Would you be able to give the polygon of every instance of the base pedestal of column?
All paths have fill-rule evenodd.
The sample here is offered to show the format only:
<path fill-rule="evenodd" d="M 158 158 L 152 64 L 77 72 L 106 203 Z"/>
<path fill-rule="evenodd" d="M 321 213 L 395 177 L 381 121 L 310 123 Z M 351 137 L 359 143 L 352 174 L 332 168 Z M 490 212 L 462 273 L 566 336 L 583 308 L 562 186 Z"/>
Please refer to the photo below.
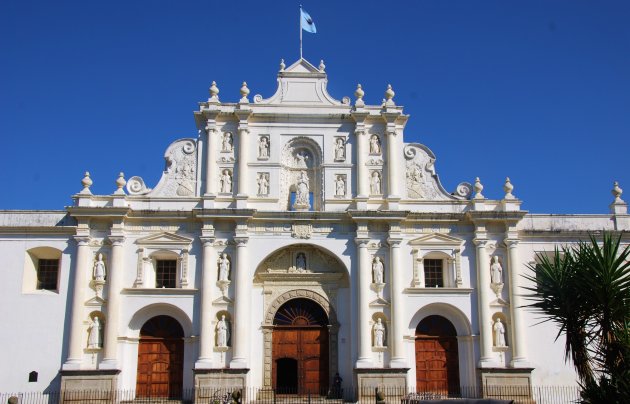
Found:
<path fill-rule="evenodd" d="M 495 398 L 503 400 L 513 400 L 519 403 L 535 403 L 532 397 L 531 374 L 533 368 L 521 368 L 517 369 L 511 368 L 479 368 L 480 380 L 480 384 L 482 387 L 482 393 L 484 398 Z"/>
<path fill-rule="evenodd" d="M 204 194 L 203 199 L 203 209 L 211 209 L 215 208 L 215 203 L 216 195 L 212 194 Z"/>
<path fill-rule="evenodd" d="M 362 210 L 367 210 L 367 207 L 368 197 L 363 195 L 359 195 L 355 197 L 356 205 L 356 209 L 361 211 Z"/>
<path fill-rule="evenodd" d="M 524 358 L 515 358 L 510 362 L 510 366 L 513 368 L 531 368 L 531 363 Z"/>
<path fill-rule="evenodd" d="M 117 388 L 118 378 L 120 370 L 61 370 L 61 391 L 60 404 L 69 403 L 88 402 L 98 404 L 108 404 L 114 402 Z"/>
<path fill-rule="evenodd" d="M 409 366 L 405 358 L 392 358 L 390 361 L 390 368 L 408 368 Z"/>
<path fill-rule="evenodd" d="M 400 403 L 407 393 L 407 375 L 409 368 L 354 368 L 355 385 L 357 388 L 357 397 L 354 398 L 360 403 L 373 403 L 377 401 L 375 398 L 377 391 L 384 393 L 384 403 Z"/>
<path fill-rule="evenodd" d="M 231 394 L 236 391 L 240 391 L 242 396 L 242 402 L 246 402 L 247 398 L 247 374 L 250 369 L 239 369 L 225 368 L 223 369 L 194 369 L 195 403 L 206 404 L 210 404 L 216 402 L 221 394 Z"/>
<path fill-rule="evenodd" d="M 212 360 L 208 358 L 203 358 L 205 359 L 200 359 L 195 362 L 194 370 L 203 369 L 212 369 L 214 368 Z"/>
<path fill-rule="evenodd" d="M 370 368 L 374 368 L 374 363 L 372 359 L 371 358 L 369 359 L 361 359 L 357 360 L 356 365 L 355 363 L 355 368 L 361 368 L 359 369 Z"/>
<path fill-rule="evenodd" d="M 105 359 L 99 363 L 99 370 L 114 370 L 118 369 L 117 360 L 113 359 Z"/>
<path fill-rule="evenodd" d="M 399 203 L 401 199 L 398 195 L 387 196 L 387 204 L 388 210 L 399 210 Z"/>
<path fill-rule="evenodd" d="M 236 208 L 239 209 L 246 209 L 248 206 L 248 197 L 249 196 L 240 194 L 236 196 Z"/>
<path fill-rule="evenodd" d="M 478 364 L 478 368 L 497 368 L 499 367 L 499 363 L 493 358 L 481 358 Z"/>
<path fill-rule="evenodd" d="M 248 368 L 246 360 L 241 358 L 235 358 L 230 361 L 229 368 L 234 369 L 246 369 Z"/>

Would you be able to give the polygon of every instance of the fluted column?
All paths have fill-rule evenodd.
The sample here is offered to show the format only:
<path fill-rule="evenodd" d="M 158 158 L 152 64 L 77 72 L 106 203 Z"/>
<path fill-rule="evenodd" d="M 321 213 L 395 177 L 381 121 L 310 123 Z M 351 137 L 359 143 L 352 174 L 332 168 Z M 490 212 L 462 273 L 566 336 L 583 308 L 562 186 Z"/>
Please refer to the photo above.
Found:
<path fill-rule="evenodd" d="M 238 155 L 238 190 L 237 197 L 247 199 L 248 194 L 247 179 L 248 146 L 248 138 L 249 130 L 241 126 L 238 130 L 239 134 Z"/>
<path fill-rule="evenodd" d="M 478 310 L 480 341 L 480 358 L 479 367 L 490 367 L 496 365 L 493 360 L 492 353 L 492 322 L 489 304 L 490 300 L 489 289 L 490 280 L 489 271 L 490 263 L 486 248 L 488 240 L 482 239 L 475 239 L 477 264 L 477 280 Z"/>
<path fill-rule="evenodd" d="M 111 262 L 108 277 L 109 283 L 107 305 L 107 316 L 105 326 L 103 361 L 99 364 L 99 368 L 106 369 L 117 369 L 118 337 L 120 310 L 120 303 L 124 272 L 123 265 L 123 260 L 124 248 L 123 250 L 124 237 L 116 237 L 110 236 L 109 239 L 112 244 Z"/>
<path fill-rule="evenodd" d="M 200 327 L 199 357 L 195 365 L 195 369 L 204 369 L 212 367 L 212 351 L 214 338 L 211 318 L 212 314 L 212 296 L 213 284 L 217 258 L 216 253 L 213 246 L 214 238 L 209 237 L 202 238 L 203 248 L 202 277 L 201 290 Z"/>
<path fill-rule="evenodd" d="M 217 190 L 218 168 L 216 159 L 217 141 L 218 134 L 214 125 L 209 124 L 206 128 L 207 135 L 206 150 L 206 186 L 205 193 L 211 195 L 217 195 Z"/>
<path fill-rule="evenodd" d="M 251 291 L 252 287 L 248 269 L 249 267 L 248 260 L 247 247 L 248 237 L 237 237 L 235 240 L 237 244 L 237 249 L 235 283 L 234 316 L 234 325 L 232 341 L 233 341 L 233 358 L 230 363 L 230 368 L 248 368 L 248 363 L 249 349 L 248 336 L 251 328 L 250 319 Z"/>
<path fill-rule="evenodd" d="M 401 265 L 400 254 L 400 245 L 402 240 L 398 238 L 393 238 L 389 237 L 388 241 L 390 248 L 389 252 L 390 258 L 390 269 L 391 301 L 391 341 L 392 355 L 390 363 L 390 367 L 395 368 L 407 368 L 407 363 L 404 353 L 404 347 L 403 342 L 405 321 L 402 294 L 402 273 L 403 269 Z"/>
<path fill-rule="evenodd" d="M 388 159 L 387 163 L 388 171 L 388 198 L 399 198 L 399 183 L 400 179 L 398 176 L 398 161 L 401 157 L 396 153 L 398 152 L 396 131 L 390 129 L 387 133 L 387 149 Z"/>
<path fill-rule="evenodd" d="M 530 365 L 526 357 L 525 329 L 523 328 L 522 309 L 523 302 L 520 293 L 520 275 L 519 271 L 521 264 L 518 249 L 518 240 L 511 239 L 506 239 L 505 242 L 508 248 L 509 279 L 510 281 L 509 293 L 511 316 L 511 338 L 513 358 L 511 362 L 511 367 L 529 367 Z"/>
<path fill-rule="evenodd" d="M 83 327 L 83 320 L 84 290 L 87 285 L 88 279 L 88 274 L 90 269 L 88 265 L 89 252 L 89 237 L 77 236 L 75 238 L 78 245 L 74 270 L 74 284 L 72 300 L 69 345 L 68 356 L 63 366 L 63 370 L 76 370 L 80 369 L 82 361 L 84 328 Z"/>
<path fill-rule="evenodd" d="M 357 298 L 358 324 L 357 328 L 358 332 L 359 356 L 356 365 L 357 368 L 367 368 L 372 367 L 371 338 L 369 303 L 369 298 L 371 278 L 371 269 L 369 253 L 367 247 L 368 239 L 356 239 L 358 251 L 357 282 L 358 289 Z"/>
<path fill-rule="evenodd" d="M 367 152 L 366 147 L 366 137 L 365 130 L 359 130 L 355 131 L 357 147 L 356 165 L 357 175 L 357 196 L 367 198 L 369 194 L 367 185 L 368 183 L 368 174 L 366 164 L 366 156 Z"/>

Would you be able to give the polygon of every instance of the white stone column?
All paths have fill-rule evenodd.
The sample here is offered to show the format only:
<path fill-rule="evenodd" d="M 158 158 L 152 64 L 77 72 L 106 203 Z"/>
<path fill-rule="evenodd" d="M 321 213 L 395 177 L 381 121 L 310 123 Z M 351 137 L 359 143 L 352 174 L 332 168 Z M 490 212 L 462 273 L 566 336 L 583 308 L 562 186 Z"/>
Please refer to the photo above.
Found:
<path fill-rule="evenodd" d="M 248 157 L 248 138 L 249 130 L 241 126 L 238 130 L 239 134 L 238 155 L 238 191 L 237 196 L 241 199 L 247 199 L 248 195 L 247 177 Z"/>
<path fill-rule="evenodd" d="M 115 236 L 110 236 L 109 239 L 112 244 L 111 262 L 108 275 L 109 285 L 108 284 L 107 314 L 105 326 L 104 341 L 104 353 L 102 362 L 98 365 L 100 369 L 118 369 L 118 363 L 117 359 L 118 349 L 118 337 L 121 294 L 124 274 L 123 261 L 124 247 L 123 249 L 124 237 Z"/>
<path fill-rule="evenodd" d="M 83 324 L 84 304 L 84 291 L 88 283 L 88 274 L 90 270 L 88 262 L 90 252 L 89 241 L 89 237 L 75 236 L 75 239 L 78 245 L 74 270 L 74 283 L 72 300 L 69 345 L 68 356 L 63 366 L 63 370 L 76 370 L 80 369 L 83 359 L 83 339 L 85 332 Z"/>
<path fill-rule="evenodd" d="M 202 279 L 201 288 L 200 328 L 199 357 L 195 364 L 195 369 L 203 369 L 212 368 L 212 353 L 214 338 L 212 319 L 212 295 L 214 276 L 217 260 L 217 256 L 213 246 L 214 238 L 208 237 L 202 238 L 203 248 Z"/>
<path fill-rule="evenodd" d="M 216 154 L 218 133 L 214 125 L 209 124 L 206 128 L 207 135 L 206 150 L 206 184 L 205 193 L 209 195 L 217 195 L 217 186 L 218 170 Z"/>
<path fill-rule="evenodd" d="M 355 130 L 357 151 L 356 158 L 357 191 L 357 197 L 367 198 L 369 194 L 367 185 L 368 183 L 368 173 L 366 165 L 366 157 L 367 151 L 366 146 L 366 134 L 365 130 Z"/>
<path fill-rule="evenodd" d="M 249 270 L 247 247 L 248 237 L 237 237 L 235 240 L 237 244 L 237 249 L 235 283 L 234 316 L 232 335 L 233 347 L 233 357 L 230 363 L 230 368 L 248 368 L 249 346 L 249 338 L 251 325 L 250 318 L 251 294 L 252 284 L 249 274 Z"/>
<path fill-rule="evenodd" d="M 389 270 L 390 278 L 390 284 L 391 312 L 392 316 L 391 323 L 391 342 L 392 354 L 390 364 L 390 368 L 407 368 L 407 363 L 404 353 L 404 343 L 403 341 L 405 324 L 402 280 L 402 275 L 403 269 L 400 258 L 400 245 L 402 240 L 399 238 L 393 238 L 389 237 L 388 241 L 390 248 L 389 252 L 390 258 L 390 266 Z"/>
<path fill-rule="evenodd" d="M 486 250 L 488 240 L 475 238 L 474 242 L 476 246 L 477 272 L 477 280 L 478 310 L 480 341 L 480 356 L 479 367 L 490 367 L 497 366 L 492 356 L 492 321 L 489 304 L 490 300 L 489 288 L 490 282 L 489 269 L 490 265 L 489 256 Z"/>
<path fill-rule="evenodd" d="M 393 129 L 387 132 L 387 151 L 388 159 L 387 163 L 388 171 L 388 198 L 400 198 L 399 187 L 399 182 L 400 180 L 398 172 L 398 160 L 403 156 L 397 154 L 398 150 L 396 133 Z"/>
<path fill-rule="evenodd" d="M 525 331 L 522 318 L 522 308 L 523 304 L 521 295 L 520 282 L 520 272 L 521 264 L 518 249 L 519 240 L 507 239 L 504 241 L 508 248 L 509 280 L 510 284 L 509 291 L 511 318 L 511 338 L 513 358 L 511 362 L 511 366 L 516 368 L 523 367 L 530 367 L 530 363 L 527 360 L 526 355 Z"/>
<path fill-rule="evenodd" d="M 371 277 L 371 265 L 369 253 L 367 247 L 369 239 L 356 239 L 358 250 L 357 281 L 358 290 L 357 297 L 358 324 L 357 328 L 358 333 L 359 355 L 356 365 L 357 368 L 369 368 L 373 366 L 371 347 L 371 335 L 369 305 L 369 300 Z"/>

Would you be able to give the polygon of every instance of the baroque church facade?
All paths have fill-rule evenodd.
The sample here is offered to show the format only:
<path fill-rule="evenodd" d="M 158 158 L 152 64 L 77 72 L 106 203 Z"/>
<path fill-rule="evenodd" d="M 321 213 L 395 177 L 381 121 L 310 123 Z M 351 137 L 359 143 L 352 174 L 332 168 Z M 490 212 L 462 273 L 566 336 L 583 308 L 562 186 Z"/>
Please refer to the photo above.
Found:
<path fill-rule="evenodd" d="M 213 81 L 209 97 L 194 114 L 199 136 L 177 140 L 165 150 L 166 167 L 158 184 L 151 187 L 139 177 L 119 177 L 112 195 L 93 195 L 88 172 L 72 206 L 63 211 L 0 211 L 0 249 L 5 259 L 1 317 L 10 330 L 0 337 L 6 349 L 0 371 L 0 391 L 136 390 L 136 395 L 170 395 L 185 388 L 252 387 L 297 392 L 327 392 L 334 384 L 337 373 L 347 388 L 403 386 L 410 391 L 496 384 L 563 385 L 576 383 L 572 368 L 564 363 L 562 342 L 554 342 L 557 330 L 524 308 L 522 293 L 528 266 L 535 265 L 536 253 L 586 238 L 588 233 L 604 230 L 630 230 L 630 217 L 616 185 L 610 215 L 535 215 L 522 210 L 509 179 L 502 185 L 506 195 L 500 200 L 485 199 L 481 182 L 462 182 L 452 193 L 444 189 L 438 177 L 436 157 L 425 144 L 404 142 L 404 128 L 409 117 L 395 104 L 393 88 L 387 87 L 382 105 L 365 105 L 360 84 L 352 99 L 335 100 L 327 91 L 327 76 L 323 62 L 317 67 L 302 59 L 290 66 L 280 65 L 277 92 L 269 98 L 251 97 L 244 82 L 238 103 L 223 102 Z"/>

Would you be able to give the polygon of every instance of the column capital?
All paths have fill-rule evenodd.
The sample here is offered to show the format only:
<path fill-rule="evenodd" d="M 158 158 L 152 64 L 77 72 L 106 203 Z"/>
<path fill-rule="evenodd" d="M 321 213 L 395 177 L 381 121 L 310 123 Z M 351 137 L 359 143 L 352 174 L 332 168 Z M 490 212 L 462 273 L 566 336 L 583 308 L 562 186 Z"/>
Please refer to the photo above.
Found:
<path fill-rule="evenodd" d="M 75 241 L 76 241 L 79 246 L 83 246 L 88 245 L 91 239 L 89 236 L 74 236 Z"/>
<path fill-rule="evenodd" d="M 402 244 L 403 239 L 398 237 L 388 237 L 387 239 L 387 243 L 388 243 L 390 247 L 395 248 L 400 247 L 401 242 Z"/>
<path fill-rule="evenodd" d="M 234 241 L 236 242 L 237 246 L 238 247 L 242 247 L 246 246 L 249 240 L 249 237 L 243 236 L 236 236 L 238 237 L 234 237 Z"/>
<path fill-rule="evenodd" d="M 510 239 L 506 238 L 504 241 L 505 245 L 509 248 L 516 248 L 520 242 L 520 240 L 518 239 Z"/>
<path fill-rule="evenodd" d="M 363 128 L 359 128 L 361 129 L 355 129 L 354 134 L 358 136 L 361 136 L 366 134 L 366 130 Z"/>
<path fill-rule="evenodd" d="M 486 239 L 475 238 L 474 237 L 473 242 L 477 247 L 486 248 L 488 245 L 490 240 Z"/>
<path fill-rule="evenodd" d="M 125 240 L 125 237 L 123 236 L 115 236 L 111 235 L 107 237 L 107 238 L 112 245 L 113 246 L 122 246 Z"/>
<path fill-rule="evenodd" d="M 215 237 L 213 236 L 200 236 L 199 238 L 202 243 L 202 244 L 204 247 L 208 246 L 212 247 L 215 240 Z"/>
<path fill-rule="evenodd" d="M 367 248 L 368 242 L 369 244 L 369 239 L 367 238 L 355 238 L 355 243 L 361 248 Z"/>

